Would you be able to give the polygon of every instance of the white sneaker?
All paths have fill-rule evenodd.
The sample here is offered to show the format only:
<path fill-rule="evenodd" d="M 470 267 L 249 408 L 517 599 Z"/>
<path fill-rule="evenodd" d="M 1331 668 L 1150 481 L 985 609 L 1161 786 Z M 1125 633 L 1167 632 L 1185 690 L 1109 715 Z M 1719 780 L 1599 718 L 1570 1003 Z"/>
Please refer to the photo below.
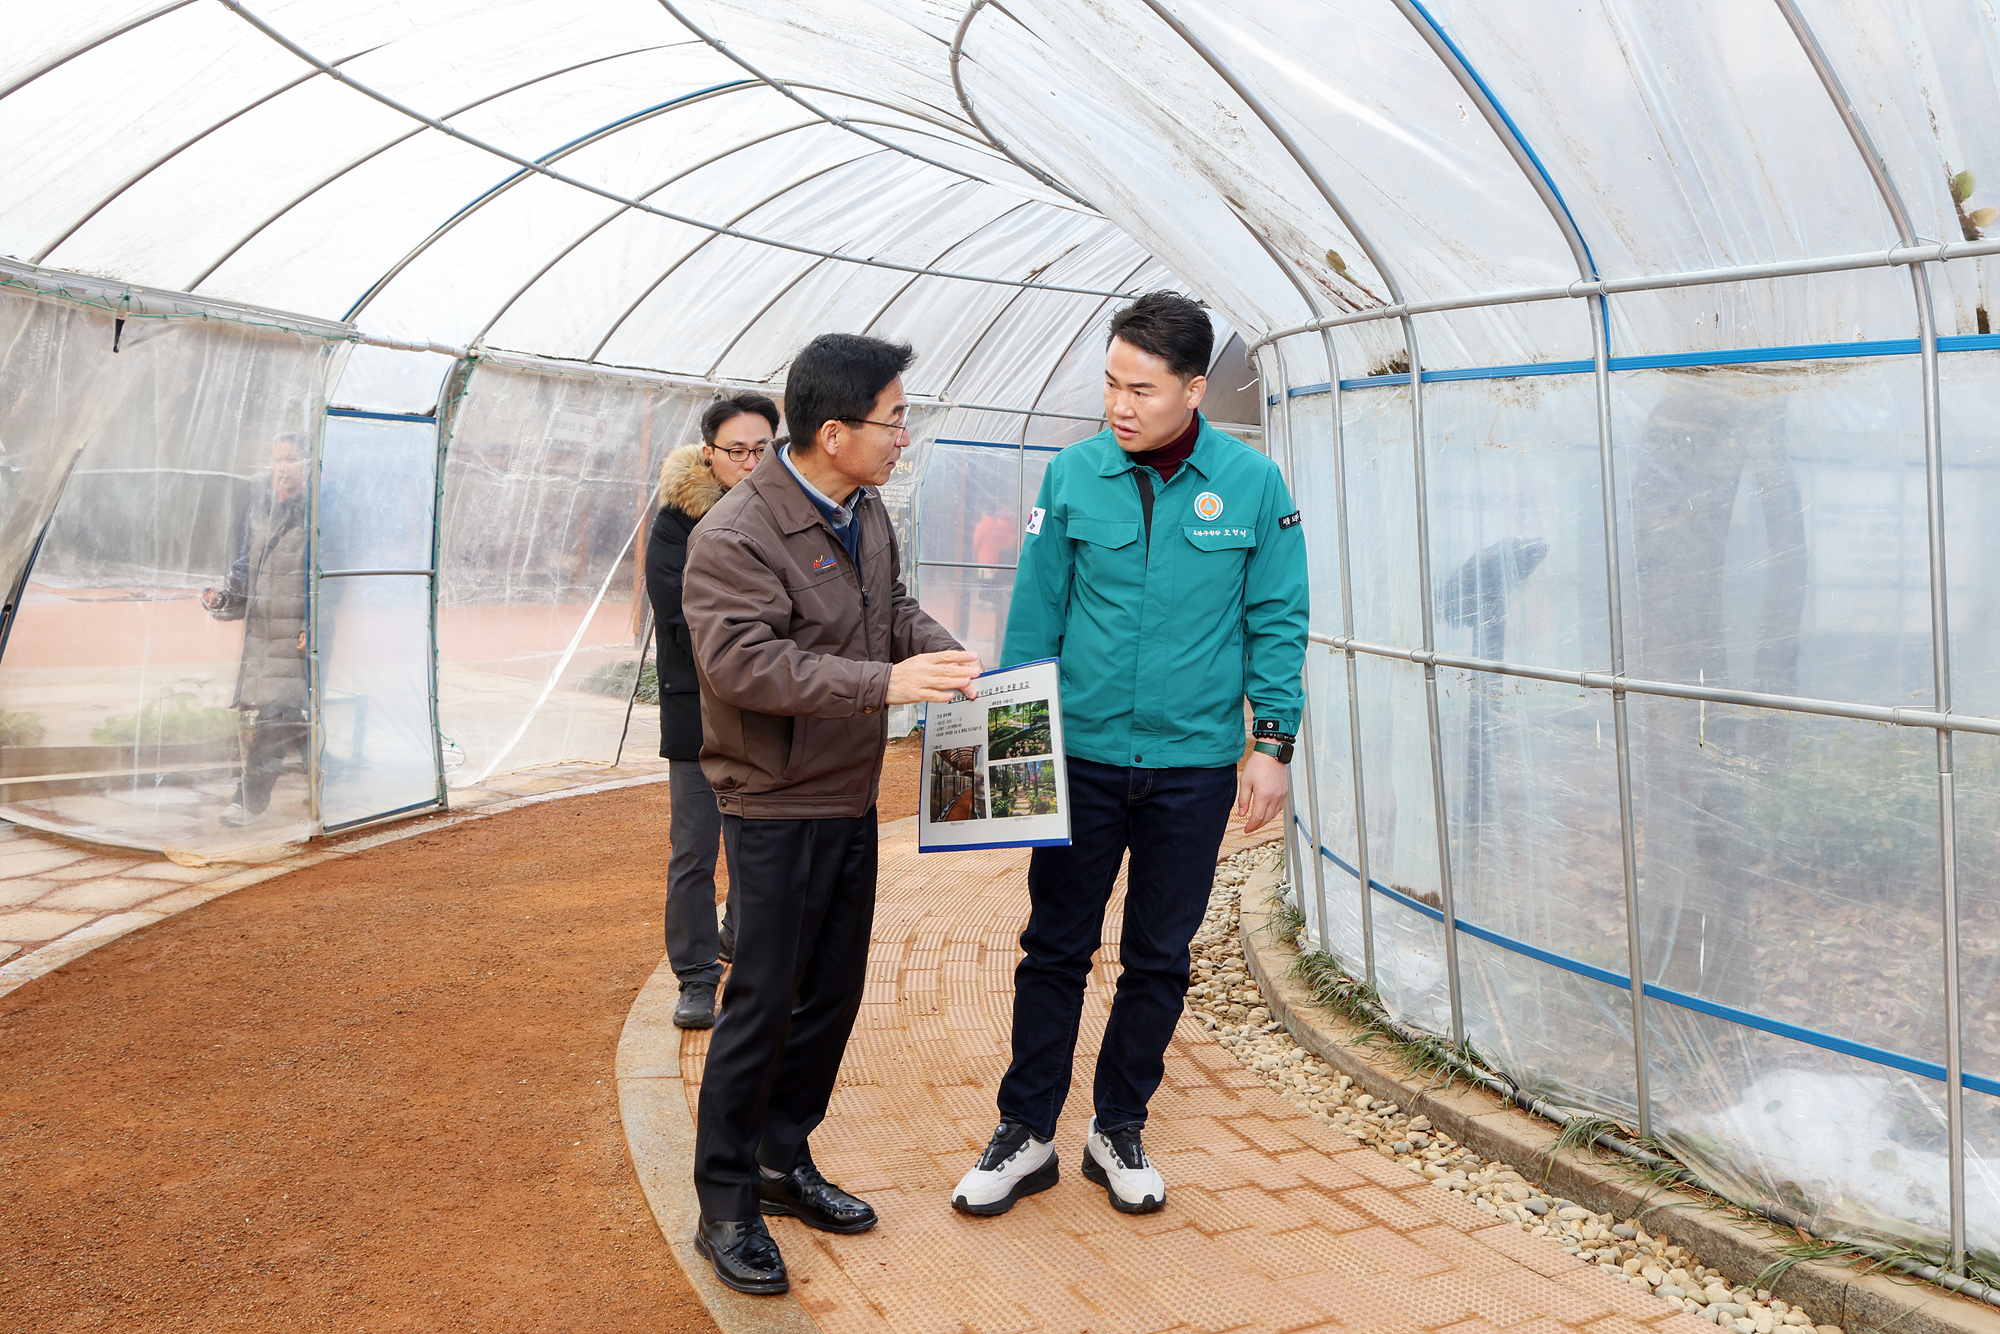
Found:
<path fill-rule="evenodd" d="M 960 1180 L 951 1201 L 957 1211 L 981 1217 L 1006 1213 L 1019 1198 L 1054 1187 L 1059 1177 L 1058 1158 L 1050 1142 L 1035 1139 L 1025 1124 L 1001 1121 L 976 1165 Z"/>
<path fill-rule="evenodd" d="M 1093 1117 L 1085 1145 L 1082 1170 L 1087 1179 L 1106 1188 L 1111 1205 L 1121 1212 L 1137 1214 L 1153 1212 L 1163 1208 L 1165 1200 L 1164 1180 L 1144 1152 L 1139 1127 L 1130 1127 L 1106 1133 L 1100 1132 Z"/>
<path fill-rule="evenodd" d="M 232 803 L 218 817 L 221 823 L 235 827 L 247 826 L 255 821 L 258 817 L 252 814 L 240 803 Z"/>

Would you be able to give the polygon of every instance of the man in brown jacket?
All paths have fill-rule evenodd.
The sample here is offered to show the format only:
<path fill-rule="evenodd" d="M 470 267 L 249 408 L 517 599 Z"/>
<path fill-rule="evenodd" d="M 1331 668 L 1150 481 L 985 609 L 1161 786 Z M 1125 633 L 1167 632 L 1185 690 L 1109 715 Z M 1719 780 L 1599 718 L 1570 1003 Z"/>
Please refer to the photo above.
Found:
<path fill-rule="evenodd" d="M 702 1214 L 694 1244 L 726 1286 L 757 1295 L 788 1290 L 784 1262 L 759 1215 L 787 1214 L 823 1231 L 853 1234 L 875 1225 L 873 1208 L 824 1180 L 813 1164 L 807 1139 L 824 1117 L 863 988 L 876 885 L 876 804 L 889 705 L 972 695 L 980 664 L 908 596 L 900 579 L 896 537 L 875 488 L 887 481 L 909 439 L 901 374 L 914 358 L 909 348 L 858 335 L 822 335 L 793 360 L 785 397 L 792 444 L 773 453 L 710 509 L 690 541 L 682 599 L 701 687 L 704 771 L 717 796 L 737 913 L 736 949 L 702 1080 L 693 1173 Z"/>

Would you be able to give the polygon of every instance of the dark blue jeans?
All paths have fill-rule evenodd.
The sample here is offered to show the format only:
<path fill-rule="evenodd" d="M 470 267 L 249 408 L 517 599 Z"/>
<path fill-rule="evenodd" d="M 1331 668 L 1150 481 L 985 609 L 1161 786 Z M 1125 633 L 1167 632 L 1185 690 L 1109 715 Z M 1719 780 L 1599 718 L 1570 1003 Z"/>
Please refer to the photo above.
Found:
<path fill-rule="evenodd" d="M 1002 1119 L 1024 1123 L 1038 1139 L 1052 1139 L 1068 1090 L 1086 980 L 1102 936 L 1104 912 L 1125 852 L 1131 853 L 1120 949 L 1121 972 L 1095 1072 L 1094 1107 L 1101 1131 L 1145 1124 L 1147 1106 L 1163 1075 L 1163 1057 L 1183 1007 L 1189 976 L 1189 942 L 1203 920 L 1219 850 L 1236 792 L 1236 769 L 1130 769 L 1073 758 L 1068 763 L 1072 842 L 1068 848 L 1035 848 L 1029 868 L 1030 922 L 1019 940 L 1024 955 L 1016 970 L 1011 1063 L 996 1099 Z"/>

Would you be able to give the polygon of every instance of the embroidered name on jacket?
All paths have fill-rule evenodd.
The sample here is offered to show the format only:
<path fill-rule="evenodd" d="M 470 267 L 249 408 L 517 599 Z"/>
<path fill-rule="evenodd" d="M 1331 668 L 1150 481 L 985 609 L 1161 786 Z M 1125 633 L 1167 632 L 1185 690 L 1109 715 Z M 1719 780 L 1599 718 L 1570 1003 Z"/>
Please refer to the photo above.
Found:
<path fill-rule="evenodd" d="M 826 555 L 816 559 L 812 566 L 812 572 L 817 573 L 834 567 L 837 563 L 835 558 L 830 555 Z"/>
<path fill-rule="evenodd" d="M 1191 536 L 1202 537 L 1250 537 L 1251 529 L 1230 527 L 1226 528 L 1188 529 Z"/>

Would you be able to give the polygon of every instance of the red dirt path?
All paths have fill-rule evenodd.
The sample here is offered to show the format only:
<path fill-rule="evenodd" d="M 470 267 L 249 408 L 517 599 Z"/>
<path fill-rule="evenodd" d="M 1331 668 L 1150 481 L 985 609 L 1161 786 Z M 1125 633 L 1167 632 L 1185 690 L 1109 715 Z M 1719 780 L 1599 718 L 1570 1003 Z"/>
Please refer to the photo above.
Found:
<path fill-rule="evenodd" d="M 666 854 L 666 784 L 546 804 L 411 838 L 242 890 L 123 938 L 0 999 L 0 1322 L 12 1330 L 231 1330 L 706 1331 L 714 1328 L 655 1230 L 626 1155 L 613 1078 L 614 1047 L 633 996 L 660 961 L 660 900 Z M 917 747 L 893 747 L 880 810 L 885 822 L 916 812 Z"/>

